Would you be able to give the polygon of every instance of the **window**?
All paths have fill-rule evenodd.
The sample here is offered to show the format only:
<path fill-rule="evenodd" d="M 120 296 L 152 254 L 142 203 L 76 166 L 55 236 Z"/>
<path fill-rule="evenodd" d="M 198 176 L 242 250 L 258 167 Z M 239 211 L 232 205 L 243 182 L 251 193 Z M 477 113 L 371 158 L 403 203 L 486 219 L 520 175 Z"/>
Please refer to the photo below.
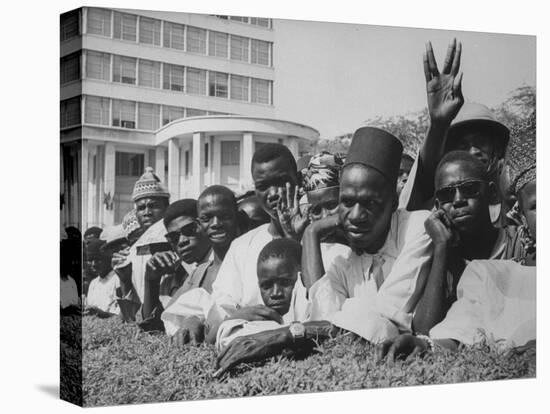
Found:
<path fill-rule="evenodd" d="M 190 52 L 197 53 L 206 54 L 206 30 L 204 29 L 188 26 L 187 29 L 187 51 Z"/>
<path fill-rule="evenodd" d="M 207 168 L 208 168 L 209 162 L 209 143 L 207 142 L 205 142 L 204 147 L 204 167 Z"/>
<path fill-rule="evenodd" d="M 185 153 L 185 176 L 187 176 L 189 175 L 190 167 L 189 163 L 190 159 L 189 154 L 189 150 L 186 150 Z"/>
<path fill-rule="evenodd" d="M 151 87 L 156 88 L 160 88 L 160 63 L 158 62 L 143 60 L 140 59 L 138 63 L 138 84 L 141 86 Z"/>
<path fill-rule="evenodd" d="M 61 84 L 67 83 L 76 80 L 80 79 L 80 54 L 79 52 L 66 56 L 61 59 L 61 66 L 60 70 L 61 80 Z"/>
<path fill-rule="evenodd" d="M 74 37 L 79 36 L 80 32 L 79 25 L 79 14 L 78 10 L 66 13 L 61 16 L 60 29 L 60 40 L 63 41 L 68 40 Z"/>
<path fill-rule="evenodd" d="M 137 177 L 141 175 L 144 170 L 144 154 L 140 154 L 123 152 L 119 152 L 117 151 L 115 155 L 115 172 L 116 176 Z"/>
<path fill-rule="evenodd" d="M 135 129 L 135 115 L 136 103 L 132 101 L 120 100 L 114 99 L 112 105 L 112 126 L 116 126 L 126 128 Z"/>
<path fill-rule="evenodd" d="M 60 124 L 61 128 L 75 125 L 79 125 L 81 122 L 81 99 L 78 95 L 78 97 L 71 98 L 60 102 Z"/>
<path fill-rule="evenodd" d="M 269 65 L 270 43 L 264 41 L 252 39 L 251 42 L 251 63 L 265 65 Z"/>
<path fill-rule="evenodd" d="M 87 34 L 94 34 L 109 37 L 111 36 L 111 11 L 103 9 L 95 8 L 89 8 L 87 15 Z"/>
<path fill-rule="evenodd" d="M 114 33 L 113 38 L 131 41 L 136 41 L 137 16 L 115 12 L 114 15 Z"/>
<path fill-rule="evenodd" d="M 206 95 L 206 71 L 204 70 L 192 68 L 187 68 L 187 72 L 186 81 L 187 86 L 186 93 Z"/>
<path fill-rule="evenodd" d="M 207 112 L 204 110 L 192 108 L 187 108 L 186 113 L 186 117 L 203 116 L 207 115 Z"/>
<path fill-rule="evenodd" d="M 165 125 L 175 120 L 184 118 L 184 108 L 180 107 L 168 106 L 163 106 L 162 109 L 162 125 Z"/>
<path fill-rule="evenodd" d="M 231 91 L 230 95 L 231 99 L 246 101 L 250 100 L 248 97 L 249 87 L 249 78 L 241 76 L 235 75 L 231 75 Z"/>
<path fill-rule="evenodd" d="M 266 18 L 262 18 L 252 17 L 250 19 L 250 24 L 268 28 L 270 27 L 270 19 Z"/>
<path fill-rule="evenodd" d="M 252 78 L 251 83 L 251 101 L 254 103 L 270 104 L 269 95 L 270 81 L 266 80 Z"/>
<path fill-rule="evenodd" d="M 111 66 L 109 54 L 91 51 L 86 51 L 86 77 L 89 78 L 110 81 L 110 67 Z"/>
<path fill-rule="evenodd" d="M 161 21 L 144 17 L 140 17 L 139 24 L 139 42 L 141 43 L 155 45 L 160 46 L 160 39 Z"/>
<path fill-rule="evenodd" d="M 163 88 L 183 92 L 184 90 L 184 67 L 176 65 L 164 64 Z"/>
<path fill-rule="evenodd" d="M 118 82 L 130 84 L 136 84 L 136 59 L 127 57 L 119 56 L 115 55 L 113 61 L 113 82 Z"/>
<path fill-rule="evenodd" d="M 238 16 L 230 16 L 230 20 L 235 21 L 243 22 L 244 23 L 248 23 L 248 17 Z"/>
<path fill-rule="evenodd" d="M 155 130 L 159 128 L 160 106 L 156 104 L 142 103 L 138 103 L 138 128 L 148 130 Z"/>
<path fill-rule="evenodd" d="M 222 115 L 231 115 L 228 113 L 213 111 L 208 111 L 207 115 L 211 116 Z"/>
<path fill-rule="evenodd" d="M 209 34 L 209 55 L 214 56 L 226 58 L 228 57 L 228 35 L 225 33 L 211 31 Z"/>
<path fill-rule="evenodd" d="M 184 50 L 184 35 L 185 31 L 184 29 L 184 25 L 173 23 L 168 22 L 164 22 L 164 35 L 163 46 L 169 48 Z"/>
<path fill-rule="evenodd" d="M 109 126 L 109 98 L 98 97 L 94 96 L 85 96 L 85 113 L 84 115 L 85 123 L 89 124 L 104 125 Z"/>
<path fill-rule="evenodd" d="M 221 166 L 232 166 L 239 165 L 240 159 L 240 141 L 221 141 Z"/>
<path fill-rule="evenodd" d="M 226 98 L 228 97 L 228 75 L 224 73 L 216 72 L 209 72 L 209 96 L 221 97 Z"/>
<path fill-rule="evenodd" d="M 231 35 L 231 59 L 234 60 L 244 61 L 248 61 L 248 43 L 249 39 L 244 37 L 237 36 Z"/>

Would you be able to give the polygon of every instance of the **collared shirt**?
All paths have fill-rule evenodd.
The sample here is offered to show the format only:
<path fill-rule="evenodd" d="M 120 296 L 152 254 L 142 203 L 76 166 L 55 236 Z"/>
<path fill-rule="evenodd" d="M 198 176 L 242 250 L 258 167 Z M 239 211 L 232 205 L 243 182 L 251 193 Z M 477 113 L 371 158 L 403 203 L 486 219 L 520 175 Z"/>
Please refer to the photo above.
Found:
<path fill-rule="evenodd" d="M 410 331 L 412 314 L 421 295 L 427 279 L 433 248 L 431 240 L 424 227 L 424 223 L 431 212 L 423 211 L 409 212 L 405 210 L 397 210 L 392 216 L 389 230 L 385 243 L 375 255 L 365 253 L 358 255 L 352 251 L 345 257 L 338 257 L 331 267 L 326 270 L 326 274 L 310 288 L 310 297 L 312 301 L 311 320 L 328 320 L 340 327 L 354 332 L 374 342 L 387 339 L 399 331 Z"/>
<path fill-rule="evenodd" d="M 477 260 L 469 263 L 462 275 L 457 288 L 457 300 L 451 307 L 444 320 L 430 330 L 430 336 L 434 339 L 453 339 L 468 345 L 472 345 L 481 341 L 485 338 L 503 347 L 521 346 L 530 340 L 536 339 L 536 268 L 521 265 L 513 261 L 507 260 Z"/>
<path fill-rule="evenodd" d="M 120 312 L 117 302 L 116 290 L 119 285 L 118 277 L 114 271 L 112 271 L 103 278 L 98 276 L 91 281 L 88 290 L 88 294 L 86 298 L 86 305 L 96 307 L 106 312 L 117 314 Z"/>
<path fill-rule="evenodd" d="M 258 283 L 257 270 L 257 263 L 259 255 L 264 246 L 275 238 L 269 231 L 269 223 L 268 223 L 251 230 L 233 241 L 218 272 L 218 276 L 213 284 L 212 297 L 218 305 L 228 308 L 233 308 L 263 304 Z M 350 252 L 349 247 L 335 243 L 321 243 L 321 251 L 325 268 L 329 268 L 336 259 Z M 308 306 L 305 291 L 303 290 L 304 297 L 300 299 L 302 309 Z"/>

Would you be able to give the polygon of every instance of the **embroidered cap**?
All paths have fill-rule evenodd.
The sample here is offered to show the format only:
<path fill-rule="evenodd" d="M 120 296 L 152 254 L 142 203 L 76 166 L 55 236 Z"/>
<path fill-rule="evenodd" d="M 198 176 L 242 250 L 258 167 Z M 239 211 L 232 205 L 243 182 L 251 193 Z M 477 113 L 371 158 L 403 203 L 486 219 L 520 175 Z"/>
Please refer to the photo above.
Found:
<path fill-rule="evenodd" d="M 143 198 L 148 197 L 160 197 L 169 198 L 170 196 L 169 192 L 165 189 L 157 175 L 156 176 L 152 167 L 147 167 L 144 173 L 135 184 L 132 195 L 132 201 L 136 201 Z"/>

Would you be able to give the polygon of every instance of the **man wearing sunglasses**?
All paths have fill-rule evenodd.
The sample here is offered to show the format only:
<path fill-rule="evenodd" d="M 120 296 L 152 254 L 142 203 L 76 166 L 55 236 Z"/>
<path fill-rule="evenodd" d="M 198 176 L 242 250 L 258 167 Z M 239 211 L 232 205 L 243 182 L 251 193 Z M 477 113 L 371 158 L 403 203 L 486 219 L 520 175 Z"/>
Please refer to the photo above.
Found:
<path fill-rule="evenodd" d="M 469 152 L 463 151 L 451 151 L 442 158 L 436 171 L 435 182 L 435 210 L 425 222 L 426 230 L 432 239 L 434 246 L 434 258 L 423 296 L 418 305 L 413 321 L 413 327 L 416 332 L 426 334 L 435 325 L 441 321 L 456 298 L 456 287 L 467 262 L 478 259 L 509 259 L 513 253 L 509 247 L 513 244 L 515 227 L 495 228 L 492 224 L 489 205 L 496 192 L 496 186 L 488 177 L 487 169 L 481 161 Z"/>

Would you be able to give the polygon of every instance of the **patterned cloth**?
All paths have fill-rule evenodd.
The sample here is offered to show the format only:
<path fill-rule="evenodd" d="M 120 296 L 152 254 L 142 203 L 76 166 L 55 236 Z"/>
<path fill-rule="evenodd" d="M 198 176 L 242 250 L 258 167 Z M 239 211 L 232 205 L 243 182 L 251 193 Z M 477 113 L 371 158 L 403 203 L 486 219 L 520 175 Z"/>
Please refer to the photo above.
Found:
<path fill-rule="evenodd" d="M 170 196 L 169 192 L 165 189 L 160 180 L 158 176 L 154 174 L 154 171 L 152 167 L 147 167 L 144 173 L 135 184 L 132 195 L 132 201 L 136 201 L 139 199 L 146 197 L 162 197 L 169 198 Z"/>
<path fill-rule="evenodd" d="M 344 162 L 342 157 L 338 154 L 332 154 L 326 151 L 324 151 L 315 155 L 311 158 L 303 176 L 303 186 L 305 191 L 311 191 L 340 185 L 339 184 L 339 175 Z"/>
<path fill-rule="evenodd" d="M 505 162 L 510 166 L 511 184 L 513 192 L 517 194 L 527 183 L 536 179 L 536 114 L 534 111 L 527 119 L 514 127 L 511 132 L 511 136 L 506 155 Z"/>

